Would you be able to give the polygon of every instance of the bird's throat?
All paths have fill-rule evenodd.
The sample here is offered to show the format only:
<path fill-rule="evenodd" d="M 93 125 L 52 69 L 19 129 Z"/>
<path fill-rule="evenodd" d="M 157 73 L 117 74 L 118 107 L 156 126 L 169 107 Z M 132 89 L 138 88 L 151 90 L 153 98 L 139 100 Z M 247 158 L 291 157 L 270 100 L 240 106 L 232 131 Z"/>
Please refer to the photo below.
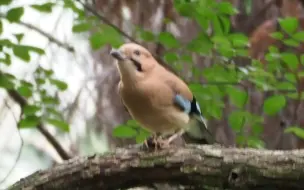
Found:
<path fill-rule="evenodd" d="M 122 62 L 118 62 L 117 66 L 118 68 L 121 79 L 122 82 L 126 85 L 131 85 L 136 82 L 136 72 L 137 72 L 134 68 L 134 66 L 129 63 Z"/>

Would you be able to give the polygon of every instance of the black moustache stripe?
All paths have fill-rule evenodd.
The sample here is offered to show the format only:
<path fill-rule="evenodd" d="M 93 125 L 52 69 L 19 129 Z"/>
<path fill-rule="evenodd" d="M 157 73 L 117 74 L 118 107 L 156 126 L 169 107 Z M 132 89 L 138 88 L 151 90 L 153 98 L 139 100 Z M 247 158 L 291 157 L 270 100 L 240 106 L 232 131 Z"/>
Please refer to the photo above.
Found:
<path fill-rule="evenodd" d="M 142 67 L 140 63 L 134 59 L 133 58 L 129 59 L 131 60 L 136 67 L 136 68 L 138 71 L 142 71 Z"/>

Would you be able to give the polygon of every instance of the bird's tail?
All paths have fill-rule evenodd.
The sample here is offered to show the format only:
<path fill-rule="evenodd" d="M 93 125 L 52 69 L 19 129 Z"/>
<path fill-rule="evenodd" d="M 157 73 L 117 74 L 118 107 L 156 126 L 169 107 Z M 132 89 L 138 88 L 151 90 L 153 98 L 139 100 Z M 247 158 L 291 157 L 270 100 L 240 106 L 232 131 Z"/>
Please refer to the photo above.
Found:
<path fill-rule="evenodd" d="M 217 143 L 214 137 L 208 129 L 207 125 L 207 121 L 200 115 L 195 115 L 192 117 L 190 122 L 191 124 L 186 132 L 185 131 L 184 137 L 185 141 L 189 143 L 204 144 L 212 144 Z"/>

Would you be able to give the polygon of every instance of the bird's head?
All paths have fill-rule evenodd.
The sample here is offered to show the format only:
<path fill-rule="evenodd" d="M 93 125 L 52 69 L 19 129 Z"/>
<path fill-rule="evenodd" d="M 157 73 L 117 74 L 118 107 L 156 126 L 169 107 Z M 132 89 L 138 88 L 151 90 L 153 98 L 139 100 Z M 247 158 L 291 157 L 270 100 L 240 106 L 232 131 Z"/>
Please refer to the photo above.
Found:
<path fill-rule="evenodd" d="M 117 65 L 120 72 L 120 74 L 122 78 L 126 78 L 128 80 L 132 79 L 136 79 L 144 77 L 152 70 L 157 63 L 149 51 L 145 48 L 137 44 L 133 43 L 126 43 L 121 46 L 117 49 L 112 49 L 110 53 L 117 61 Z"/>

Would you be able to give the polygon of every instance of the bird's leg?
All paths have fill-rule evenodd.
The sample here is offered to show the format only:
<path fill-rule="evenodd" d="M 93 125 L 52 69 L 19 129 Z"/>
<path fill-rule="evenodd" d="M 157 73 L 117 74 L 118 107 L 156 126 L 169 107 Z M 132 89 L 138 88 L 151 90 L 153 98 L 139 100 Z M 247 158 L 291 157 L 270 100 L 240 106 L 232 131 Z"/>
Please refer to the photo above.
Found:
<path fill-rule="evenodd" d="M 161 140 L 161 147 L 169 147 L 170 143 L 177 138 L 183 135 L 184 131 L 182 128 L 181 130 L 180 130 L 176 133 L 172 135 L 167 139 L 165 140 Z"/>

